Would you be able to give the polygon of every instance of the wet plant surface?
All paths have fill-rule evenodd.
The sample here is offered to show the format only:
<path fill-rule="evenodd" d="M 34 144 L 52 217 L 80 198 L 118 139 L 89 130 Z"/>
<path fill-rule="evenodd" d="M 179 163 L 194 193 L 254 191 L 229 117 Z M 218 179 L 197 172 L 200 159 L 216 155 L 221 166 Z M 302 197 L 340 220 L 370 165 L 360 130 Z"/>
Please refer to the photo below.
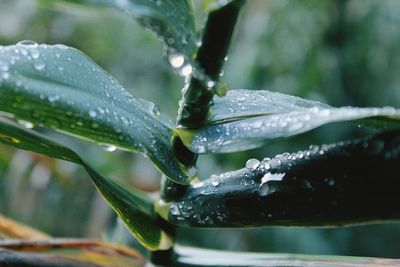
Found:
<path fill-rule="evenodd" d="M 176 247 L 180 230 L 187 228 L 243 228 L 269 226 L 338 227 L 363 223 L 395 221 L 399 219 L 398 173 L 400 156 L 400 110 L 393 106 L 358 105 L 352 101 L 325 101 L 324 93 L 318 92 L 318 101 L 270 90 L 236 89 L 223 79 L 229 48 L 235 41 L 235 28 L 242 12 L 246 15 L 247 0 L 219 1 L 100 0 L 56 1 L 51 4 L 44 0 L 37 0 L 37 4 L 47 9 L 86 10 L 93 12 L 116 12 L 118 17 L 132 18 L 160 39 L 164 46 L 163 59 L 176 76 L 184 79 L 183 89 L 177 95 L 175 121 L 154 103 L 139 97 L 135 90 L 125 86 L 83 52 L 69 45 L 40 43 L 24 40 L 0 47 L 0 143 L 80 165 L 123 224 L 148 253 L 148 261 L 160 266 L 305 266 L 309 265 L 336 266 L 397 266 L 398 260 L 365 258 L 333 257 L 281 254 L 231 254 Z M 143 266 L 147 258 L 129 249 L 96 242 L 54 239 L 5 218 L 2 233 L 8 239 L 0 243 L 3 249 L 0 261 L 13 266 L 30 263 L 34 266 L 107 266 L 122 265 Z M 85 151 L 88 141 L 108 152 L 128 153 L 137 152 L 149 159 L 162 177 L 151 191 L 144 186 L 133 186 L 110 176 L 110 172 Z M 198 161 L 202 154 L 238 153 L 247 150 L 245 166 L 224 168 L 202 179 Z M 339 133 L 332 141 L 321 134 L 319 141 L 307 140 L 308 149 L 281 149 L 279 153 L 260 156 L 256 149 L 263 149 L 274 142 L 315 134 L 327 125 Z M 327 34 L 322 41 L 338 50 L 343 48 L 347 34 L 336 23 L 341 20 L 345 8 L 355 8 L 346 1 L 331 1 L 335 10 L 328 25 Z M 344 66 L 346 58 L 340 54 L 337 61 L 340 67 L 338 95 L 355 95 Z M 64 141 L 48 129 L 82 140 L 83 148 Z M 37 177 L 45 176 L 33 183 L 37 188 L 51 177 L 44 169 L 34 169 Z M 44 237 L 46 241 L 25 241 L 36 236 Z M 224 156 L 226 162 L 233 162 L 236 154 Z M 52 256 L 54 247 L 77 251 L 58 251 Z M 142 73 L 157 73 L 152 69 L 141 69 Z M 120 163 L 119 169 L 127 169 L 129 164 Z M 108 262 L 104 257 L 109 253 L 114 256 Z M 344 122 L 350 130 L 342 130 Z M 249 48 L 238 52 L 249 53 Z M 286 49 L 289 54 L 296 48 Z M 45 249 L 42 255 L 37 248 Z"/>

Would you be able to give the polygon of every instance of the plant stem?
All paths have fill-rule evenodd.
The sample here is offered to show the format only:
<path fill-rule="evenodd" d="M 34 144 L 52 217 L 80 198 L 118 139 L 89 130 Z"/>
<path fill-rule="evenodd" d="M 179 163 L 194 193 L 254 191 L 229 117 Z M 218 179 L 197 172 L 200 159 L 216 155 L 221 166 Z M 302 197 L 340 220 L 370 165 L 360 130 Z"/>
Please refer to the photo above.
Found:
<path fill-rule="evenodd" d="M 205 28 L 203 36 L 202 44 L 199 49 L 196 61 L 206 74 L 211 79 L 214 84 L 218 82 L 231 40 L 236 22 L 241 8 L 246 0 L 235 0 L 226 6 L 218 10 L 211 12 L 208 18 Z M 179 127 L 196 128 L 203 126 L 207 118 L 209 108 L 213 96 L 213 92 L 202 80 L 192 76 L 181 100 L 181 108 L 178 117 L 178 123 Z"/>
<path fill-rule="evenodd" d="M 210 13 L 205 28 L 203 36 L 202 44 L 199 49 L 196 61 L 214 85 L 218 82 L 223 65 L 226 57 L 240 9 L 246 0 L 236 0 L 217 10 Z M 181 101 L 181 107 L 179 111 L 177 126 L 182 127 L 194 128 L 201 127 L 206 121 L 213 94 L 212 90 L 202 81 L 195 77 L 191 77 L 187 85 Z M 174 135 L 171 141 L 175 156 L 181 164 L 189 168 L 196 165 L 197 155 L 186 148 L 178 135 Z M 161 198 L 166 202 L 177 200 L 185 194 L 189 186 L 176 183 L 166 177 L 162 177 Z M 155 251 L 151 253 L 153 263 L 166 266 L 170 265 L 172 258 L 172 250 L 166 251 Z"/>
<path fill-rule="evenodd" d="M 246 0 L 236 0 L 217 10 L 210 13 L 206 24 L 201 45 L 197 54 L 196 61 L 214 85 L 217 83 L 226 57 L 240 9 Z M 209 109 L 213 96 L 213 92 L 206 83 L 193 75 L 188 82 L 181 101 L 181 105 L 178 116 L 177 127 L 197 128 L 202 126 L 206 121 Z M 195 165 L 198 156 L 185 147 L 178 135 L 174 135 L 171 141 L 175 155 L 182 165 L 189 167 Z M 177 190 L 162 191 L 162 197 L 169 200 L 176 199 L 185 191 L 186 186 L 177 184 L 168 180 L 164 180 L 168 185 L 163 185 L 164 190 L 175 186 Z M 172 192 L 179 192 L 177 195 Z"/>

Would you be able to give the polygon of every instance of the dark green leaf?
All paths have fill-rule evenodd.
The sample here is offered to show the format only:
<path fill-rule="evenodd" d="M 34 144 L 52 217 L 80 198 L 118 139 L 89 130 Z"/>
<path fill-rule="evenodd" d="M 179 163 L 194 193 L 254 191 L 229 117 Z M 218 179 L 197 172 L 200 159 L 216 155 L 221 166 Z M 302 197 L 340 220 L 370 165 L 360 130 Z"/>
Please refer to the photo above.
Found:
<path fill-rule="evenodd" d="M 202 128 L 193 130 L 182 128 L 177 130 L 183 141 L 193 152 L 200 153 L 213 152 L 211 153 L 240 151 L 262 146 L 269 139 L 291 136 L 306 132 L 328 123 L 358 120 L 368 118 L 375 118 L 375 123 L 379 118 L 385 125 L 388 120 L 400 127 L 400 110 L 391 107 L 377 108 L 367 108 L 345 107 L 339 108 L 331 107 L 325 104 L 282 94 L 266 91 L 234 90 L 228 92 L 226 97 L 214 97 L 214 105 L 210 108 L 209 124 Z"/>
<path fill-rule="evenodd" d="M 127 91 L 114 79 L 80 51 L 61 45 L 47 46 L 26 43 L 0 48 L 0 111 L 8 113 L 23 121 L 54 128 L 79 137 L 109 146 L 115 146 L 125 150 L 142 152 L 149 157 L 162 172 L 172 179 L 180 183 L 188 182 L 187 176 L 174 156 L 171 149 L 170 140 L 172 133 L 171 126 L 160 119 L 159 114 L 155 106 L 137 99 Z"/>
<path fill-rule="evenodd" d="M 144 245 L 151 250 L 168 248 L 170 245 L 168 238 L 162 231 L 157 224 L 157 218 L 152 201 L 145 194 L 133 189 L 128 189 L 112 179 L 102 176 L 70 149 L 56 143 L 39 134 L 29 130 L 24 129 L 12 123 L 0 118 L 0 142 L 20 148 L 53 157 L 70 161 L 82 165 L 86 169 L 99 191 L 121 218 L 127 227 L 138 240 Z"/>
<path fill-rule="evenodd" d="M 284 153 L 272 159 L 265 158 L 262 162 L 255 159 L 248 160 L 244 169 L 219 175 L 215 175 L 203 182 L 194 184 L 178 202 L 163 204 L 158 207 L 159 212 L 164 218 L 177 225 L 200 227 L 237 227 L 274 225 L 309 226 L 339 226 L 348 224 L 400 220 L 400 210 L 398 206 L 400 195 L 398 191 L 400 184 L 398 177 L 400 162 L 400 130 L 391 131 L 368 138 L 317 147 L 313 145 L 307 150 L 290 154 Z"/>

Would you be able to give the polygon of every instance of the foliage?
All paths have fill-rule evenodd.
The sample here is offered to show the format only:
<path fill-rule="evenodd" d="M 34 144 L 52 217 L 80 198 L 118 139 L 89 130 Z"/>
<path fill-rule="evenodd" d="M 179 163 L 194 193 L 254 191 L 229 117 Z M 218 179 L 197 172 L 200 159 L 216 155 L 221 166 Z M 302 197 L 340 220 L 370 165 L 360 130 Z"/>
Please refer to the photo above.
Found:
<path fill-rule="evenodd" d="M 173 261 L 172 251 L 176 228 L 182 226 L 207 227 L 239 227 L 272 225 L 335 226 L 352 223 L 400 219 L 394 203 L 398 203 L 396 174 L 400 153 L 399 130 L 385 131 L 399 126 L 400 110 L 392 107 L 335 107 L 319 102 L 265 90 L 231 90 L 225 95 L 226 87 L 219 79 L 238 14 L 245 1 L 204 1 L 204 7 L 196 13 L 190 1 L 98 0 L 71 1 L 53 4 L 71 7 L 88 7 L 117 8 L 137 20 L 140 24 L 156 33 L 165 44 L 167 57 L 175 71 L 186 78 L 176 126 L 151 102 L 139 99 L 132 94 L 81 51 L 62 45 L 49 45 L 26 41 L 0 48 L 0 142 L 48 156 L 72 162 L 84 167 L 99 191 L 141 244 L 153 252 L 153 262 L 163 264 Z M 298 135 L 326 124 L 353 121 L 358 125 L 370 127 L 381 133 L 366 138 L 317 147 L 292 153 L 285 153 L 263 160 L 249 159 L 243 169 L 214 176 L 200 182 L 195 166 L 198 153 L 217 153 L 236 152 L 261 147 L 269 140 Z M 83 156 L 37 132 L 40 127 L 47 127 L 86 140 L 93 141 L 111 151 L 117 149 L 142 153 L 151 160 L 163 175 L 160 198 L 154 201 L 145 193 L 102 175 L 91 166 Z M 197 13 L 207 14 L 208 20 L 204 27 L 195 24 Z M 180 266 L 195 266 L 190 262 L 185 263 L 178 255 L 175 265 Z M 340 265 L 344 259 L 333 259 L 334 264 Z M 263 257 L 264 264 L 277 264 Z M 200 260 L 196 259 L 194 264 L 201 266 Z M 292 261 L 284 255 L 282 260 Z M 310 258 L 310 262 L 319 262 L 314 258 Z"/>

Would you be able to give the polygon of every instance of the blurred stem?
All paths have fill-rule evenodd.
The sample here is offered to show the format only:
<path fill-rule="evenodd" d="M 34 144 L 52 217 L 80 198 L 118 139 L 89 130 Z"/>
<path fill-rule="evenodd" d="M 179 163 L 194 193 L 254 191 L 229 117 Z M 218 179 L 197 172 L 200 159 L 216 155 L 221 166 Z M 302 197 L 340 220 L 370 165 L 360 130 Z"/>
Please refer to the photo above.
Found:
<path fill-rule="evenodd" d="M 228 50 L 232 37 L 235 25 L 241 8 L 246 0 L 236 0 L 223 7 L 210 13 L 208 17 L 203 36 L 202 42 L 197 55 L 196 61 L 203 71 L 211 80 L 212 84 L 217 84 Z M 196 77 L 190 77 L 185 87 L 178 116 L 177 127 L 197 128 L 202 126 L 206 121 L 213 94 L 212 88 L 203 81 Z M 175 155 L 182 165 L 189 167 L 196 165 L 197 155 L 186 148 L 178 135 L 174 135 L 171 141 Z M 186 185 L 179 185 L 164 178 L 164 183 L 162 187 L 166 189 L 176 186 L 176 190 L 163 190 L 162 195 L 163 199 L 170 200 L 177 199 L 186 188 Z"/>

